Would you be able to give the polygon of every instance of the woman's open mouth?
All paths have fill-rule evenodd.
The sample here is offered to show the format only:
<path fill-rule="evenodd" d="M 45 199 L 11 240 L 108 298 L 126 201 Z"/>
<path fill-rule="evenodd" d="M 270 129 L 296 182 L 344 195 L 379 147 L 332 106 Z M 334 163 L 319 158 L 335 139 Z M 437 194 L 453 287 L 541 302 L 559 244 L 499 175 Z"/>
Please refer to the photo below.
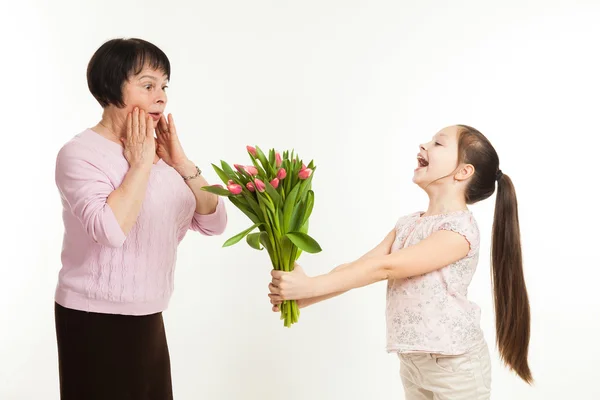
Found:
<path fill-rule="evenodd" d="M 155 121 L 159 121 L 162 114 L 160 113 L 148 113 L 153 119 Z"/>

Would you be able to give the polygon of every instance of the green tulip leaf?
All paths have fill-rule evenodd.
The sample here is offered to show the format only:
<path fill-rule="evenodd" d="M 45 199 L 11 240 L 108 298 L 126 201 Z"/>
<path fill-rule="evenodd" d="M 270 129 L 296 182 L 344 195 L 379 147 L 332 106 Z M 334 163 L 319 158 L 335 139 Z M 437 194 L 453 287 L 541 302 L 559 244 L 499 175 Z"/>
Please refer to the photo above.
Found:
<path fill-rule="evenodd" d="M 263 223 L 256 223 L 256 224 L 232 237 L 226 241 L 223 245 L 223 247 L 227 247 L 237 243 L 257 227 Z"/>
<path fill-rule="evenodd" d="M 318 253 L 322 250 L 319 244 L 311 237 L 307 234 L 300 232 L 290 232 L 285 235 L 290 239 L 290 241 L 300 249 L 309 253 Z"/>
<path fill-rule="evenodd" d="M 234 171 L 228 163 L 222 160 L 221 161 L 221 166 L 223 171 L 230 179 L 235 180 L 233 181 L 239 180 L 237 173 Z"/>
<path fill-rule="evenodd" d="M 284 224 L 283 228 L 285 233 L 289 231 L 291 223 L 292 216 L 295 206 L 297 196 L 300 189 L 300 185 L 296 185 L 289 194 L 285 202 L 284 207 L 284 211 L 283 222 Z"/>
<path fill-rule="evenodd" d="M 233 196 L 231 192 L 228 191 L 228 190 L 218 186 L 205 186 L 201 187 L 201 190 L 214 194 L 221 196 Z"/>
<path fill-rule="evenodd" d="M 257 232 L 255 233 L 251 233 L 246 236 L 246 240 L 249 246 L 257 250 L 263 250 L 263 248 L 260 243 L 260 238 L 261 232 Z"/>
<path fill-rule="evenodd" d="M 227 174 L 220 168 L 214 164 L 211 164 L 213 168 L 219 177 L 223 182 L 226 185 L 231 178 L 227 176 Z"/>

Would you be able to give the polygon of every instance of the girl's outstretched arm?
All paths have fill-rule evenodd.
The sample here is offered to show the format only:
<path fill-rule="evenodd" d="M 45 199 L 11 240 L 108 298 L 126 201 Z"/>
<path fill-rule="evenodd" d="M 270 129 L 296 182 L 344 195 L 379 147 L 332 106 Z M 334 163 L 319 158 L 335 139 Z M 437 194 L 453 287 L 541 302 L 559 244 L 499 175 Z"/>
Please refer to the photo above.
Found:
<path fill-rule="evenodd" d="M 396 237 L 396 230 L 392 229 L 378 245 L 362 256 L 357 260 L 362 260 L 374 257 L 379 257 L 389 255 L 391 250 L 391 247 Z M 304 299 L 297 304 L 302 308 L 337 296 L 346 292 L 346 290 L 342 291 L 334 292 L 318 296 Z M 280 296 L 275 293 L 277 289 L 270 282 L 269 286 L 271 302 L 273 305 L 273 311 L 278 312 L 279 310 L 278 306 L 282 300 Z M 331 274 L 349 267 L 353 262 L 340 265 L 328 273 Z M 302 276 L 305 273 L 297 266 L 297 272 L 301 272 Z"/>
<path fill-rule="evenodd" d="M 324 296 L 361 287 L 384 280 L 397 279 L 421 275 L 442 268 L 459 260 L 467 255 L 470 249 L 470 245 L 463 235 L 450 231 L 442 230 L 434 233 L 430 236 L 417 244 L 387 255 L 377 255 L 370 257 L 363 257 L 332 272 L 315 277 L 307 277 L 301 269 L 290 272 L 272 271 L 272 293 L 278 294 L 282 300 L 294 300 Z"/>

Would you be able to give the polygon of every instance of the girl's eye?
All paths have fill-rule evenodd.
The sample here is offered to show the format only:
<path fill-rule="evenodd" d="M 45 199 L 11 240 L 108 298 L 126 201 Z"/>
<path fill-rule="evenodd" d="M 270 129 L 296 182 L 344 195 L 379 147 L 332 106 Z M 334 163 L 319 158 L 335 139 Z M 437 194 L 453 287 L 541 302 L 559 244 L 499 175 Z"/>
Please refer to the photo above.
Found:
<path fill-rule="evenodd" d="M 436 147 L 437 146 L 441 146 L 441 144 L 439 142 L 435 142 Z"/>
<path fill-rule="evenodd" d="M 161 89 L 163 89 L 164 92 L 168 87 L 169 86 L 165 86 Z"/>

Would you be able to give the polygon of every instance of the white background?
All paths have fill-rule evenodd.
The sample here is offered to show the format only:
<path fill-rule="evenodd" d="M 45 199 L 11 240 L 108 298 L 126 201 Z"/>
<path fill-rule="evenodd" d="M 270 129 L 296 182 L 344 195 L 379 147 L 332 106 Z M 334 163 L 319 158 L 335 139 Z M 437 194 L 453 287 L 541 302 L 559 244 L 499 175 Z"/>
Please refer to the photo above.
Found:
<path fill-rule="evenodd" d="M 519 199 L 525 270 L 532 310 L 530 365 L 537 383 L 530 388 L 505 369 L 493 351 L 493 399 L 530 400 L 600 398 L 598 382 L 598 305 L 598 152 L 600 5 L 598 1 L 285 1 L 121 1 L 2 2 L 1 22 L 2 182 L 2 226 L 0 292 L 0 399 L 58 399 L 57 358 L 53 314 L 53 296 L 60 264 L 62 232 L 61 207 L 53 178 L 56 152 L 69 138 L 98 122 L 102 111 L 88 91 L 84 71 L 91 55 L 106 40 L 116 37 L 142 37 L 165 50 L 173 65 L 168 111 L 173 113 L 187 154 L 202 168 L 210 181 L 217 182 L 210 162 L 247 162 L 246 144 L 297 150 L 305 160 L 315 159 L 318 167 L 314 180 L 316 202 L 310 232 L 325 249 L 321 254 L 302 256 L 301 262 L 309 274 L 325 273 L 342 262 L 351 261 L 378 243 L 401 215 L 427 208 L 427 198 L 410 182 L 418 145 L 449 124 L 464 123 L 477 127 L 489 137 L 499 153 L 503 171 L 513 178 Z M 180 245 L 175 291 L 166 319 L 176 399 L 255 399 L 266 400 L 403 399 L 396 356 L 385 353 L 384 282 L 303 310 L 300 323 L 288 330 L 270 309 L 267 294 L 270 266 L 267 256 L 242 244 L 222 250 L 223 241 L 251 224 L 229 203 L 229 224 L 224 236 L 208 238 L 190 233 Z M 482 328 L 493 350 L 494 335 L 488 256 L 494 198 L 472 207 L 482 231 L 481 260 L 469 296 L 482 307 Z"/>

